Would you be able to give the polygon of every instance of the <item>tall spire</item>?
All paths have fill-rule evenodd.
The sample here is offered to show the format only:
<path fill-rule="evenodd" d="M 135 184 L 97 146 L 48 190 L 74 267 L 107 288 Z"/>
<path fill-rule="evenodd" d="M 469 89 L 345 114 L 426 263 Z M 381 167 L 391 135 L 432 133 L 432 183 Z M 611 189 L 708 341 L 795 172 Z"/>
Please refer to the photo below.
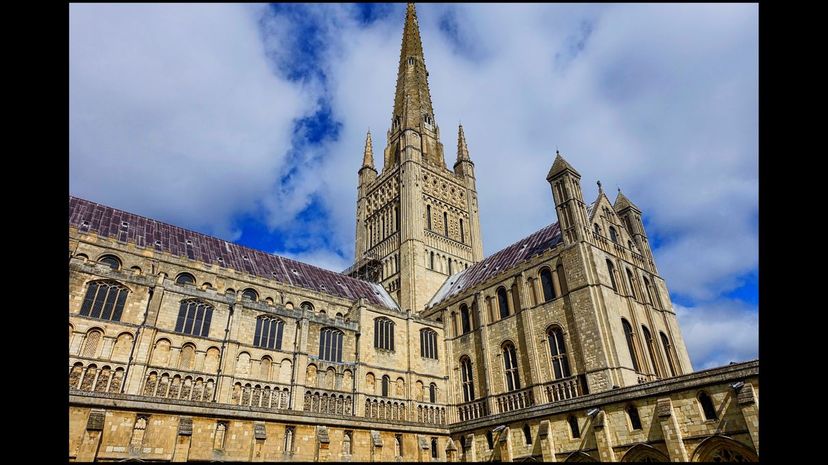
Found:
<path fill-rule="evenodd" d="M 464 133 L 462 123 L 459 126 L 458 138 L 457 161 L 469 161 L 470 159 L 468 148 Z"/>
<path fill-rule="evenodd" d="M 392 133 L 398 129 L 418 128 L 423 120 L 431 125 L 435 126 L 433 110 L 427 79 L 428 75 L 425 64 L 419 28 L 414 3 L 408 3 L 405 24 L 403 33 L 392 121 Z"/>
<path fill-rule="evenodd" d="M 371 134 L 369 129 L 366 139 L 365 143 L 363 163 L 362 168 L 369 168 L 376 171 L 374 165 L 373 153 L 372 144 L 372 139 Z"/>

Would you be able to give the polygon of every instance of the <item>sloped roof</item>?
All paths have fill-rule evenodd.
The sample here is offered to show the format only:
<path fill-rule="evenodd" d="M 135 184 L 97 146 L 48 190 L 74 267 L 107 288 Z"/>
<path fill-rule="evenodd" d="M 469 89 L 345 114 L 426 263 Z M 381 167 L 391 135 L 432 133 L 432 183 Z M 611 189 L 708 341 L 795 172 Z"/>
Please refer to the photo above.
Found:
<path fill-rule="evenodd" d="M 90 233 L 166 253 L 208 264 L 217 265 L 289 285 L 351 300 L 355 300 L 362 297 L 372 304 L 383 307 L 397 309 L 393 300 L 379 284 L 370 283 L 304 263 L 250 248 L 237 244 L 79 198 L 69 196 L 69 225 L 77 227 L 80 232 Z"/>
<path fill-rule="evenodd" d="M 640 210 L 637 206 L 630 201 L 619 189 L 613 209 L 617 212 L 619 212 L 627 208 L 631 207 L 637 209 L 635 210 Z"/>
<path fill-rule="evenodd" d="M 470 267 L 449 277 L 431 300 L 429 307 L 462 292 L 499 274 L 519 264 L 556 246 L 562 239 L 558 222 L 547 226 L 490 256 Z"/>

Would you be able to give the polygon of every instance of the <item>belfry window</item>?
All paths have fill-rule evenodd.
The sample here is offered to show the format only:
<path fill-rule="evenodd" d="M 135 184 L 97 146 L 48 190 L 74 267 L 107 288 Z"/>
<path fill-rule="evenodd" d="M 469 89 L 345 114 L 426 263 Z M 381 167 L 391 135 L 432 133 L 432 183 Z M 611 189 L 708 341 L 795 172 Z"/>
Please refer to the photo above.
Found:
<path fill-rule="evenodd" d="M 394 322 L 387 318 L 382 317 L 374 319 L 374 347 L 380 349 L 394 351 L 394 329 L 395 325 Z"/>
<path fill-rule="evenodd" d="M 552 300 L 556 297 L 553 284 L 553 280 L 551 272 L 549 268 L 544 268 L 540 274 L 541 281 L 544 297 L 544 301 L 547 302 Z"/>
<path fill-rule="evenodd" d="M 618 243 L 618 237 L 616 229 L 612 226 L 610 226 L 609 229 L 610 238 L 612 242 L 617 243 Z"/>
<path fill-rule="evenodd" d="M 176 322 L 175 331 L 179 333 L 205 337 L 208 336 L 209 332 L 213 309 L 212 305 L 196 300 L 185 300 L 181 302 L 178 317 Z"/>
<path fill-rule="evenodd" d="M 281 319 L 262 316 L 257 318 L 253 345 L 257 347 L 280 350 L 282 342 L 284 323 Z"/>
<path fill-rule="evenodd" d="M 633 367 L 636 372 L 640 372 L 641 371 L 639 366 L 637 352 L 635 348 L 633 328 L 630 324 L 626 319 L 622 318 L 622 324 L 632 363 Z"/>
<path fill-rule="evenodd" d="M 319 359 L 334 362 L 341 362 L 342 360 L 343 332 L 332 328 L 324 328 L 320 331 L 319 348 Z"/>
<path fill-rule="evenodd" d="M 504 370 L 505 370 L 507 390 L 511 391 L 520 389 L 520 383 L 518 371 L 515 346 L 511 342 L 507 342 L 503 347 Z"/>
<path fill-rule="evenodd" d="M 460 308 L 461 318 L 462 334 L 465 334 L 471 331 L 471 316 L 467 305 L 463 304 Z"/>
<path fill-rule="evenodd" d="M 461 369 L 461 373 L 463 389 L 464 402 L 470 402 L 474 400 L 474 388 L 471 362 L 467 355 L 460 359 Z"/>
<path fill-rule="evenodd" d="M 507 295 L 506 289 L 502 287 L 497 290 L 497 294 L 499 309 L 500 318 L 504 318 L 509 316 L 508 300 Z"/>

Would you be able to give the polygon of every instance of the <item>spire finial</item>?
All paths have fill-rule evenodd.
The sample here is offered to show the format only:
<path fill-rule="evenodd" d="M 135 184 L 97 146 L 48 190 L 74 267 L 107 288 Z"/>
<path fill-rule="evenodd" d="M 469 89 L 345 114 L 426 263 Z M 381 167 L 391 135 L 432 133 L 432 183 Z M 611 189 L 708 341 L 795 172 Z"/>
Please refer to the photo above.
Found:
<path fill-rule="evenodd" d="M 373 151 L 372 146 L 372 137 L 369 129 L 367 133 L 365 144 L 363 162 L 362 168 L 367 168 L 374 169 Z"/>
<path fill-rule="evenodd" d="M 399 129 L 417 129 L 423 121 L 432 126 L 436 125 L 427 79 L 428 73 L 425 64 L 421 38 L 414 3 L 408 3 L 403 31 L 392 121 L 397 117 L 401 118 Z M 404 112 L 406 104 L 408 108 L 408 114 Z"/>
<path fill-rule="evenodd" d="M 470 158 L 467 143 L 466 141 L 462 124 L 460 124 L 458 131 L 458 142 L 457 161 L 466 160 L 470 160 Z"/>
<path fill-rule="evenodd" d="M 598 180 L 597 183 L 599 191 L 599 193 L 603 192 L 602 189 L 602 184 L 600 180 Z"/>

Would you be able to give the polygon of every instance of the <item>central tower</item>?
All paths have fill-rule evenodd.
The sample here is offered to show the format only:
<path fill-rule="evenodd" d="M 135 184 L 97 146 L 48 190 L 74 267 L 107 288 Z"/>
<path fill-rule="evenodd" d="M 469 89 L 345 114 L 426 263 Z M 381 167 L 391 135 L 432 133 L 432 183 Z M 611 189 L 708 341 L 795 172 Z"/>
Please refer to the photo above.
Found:
<path fill-rule="evenodd" d="M 414 4 L 408 3 L 402 41 L 391 126 L 386 135 L 382 172 L 378 174 L 374 162 L 371 133 L 367 135 L 359 177 L 354 271 L 367 263 L 379 264 L 379 269 L 375 276 L 404 309 L 420 312 L 449 276 L 482 259 L 482 246 L 474 170 L 462 126 L 458 130 L 457 157 L 452 170 L 447 169 L 439 130 L 433 110 L 418 23 Z"/>

